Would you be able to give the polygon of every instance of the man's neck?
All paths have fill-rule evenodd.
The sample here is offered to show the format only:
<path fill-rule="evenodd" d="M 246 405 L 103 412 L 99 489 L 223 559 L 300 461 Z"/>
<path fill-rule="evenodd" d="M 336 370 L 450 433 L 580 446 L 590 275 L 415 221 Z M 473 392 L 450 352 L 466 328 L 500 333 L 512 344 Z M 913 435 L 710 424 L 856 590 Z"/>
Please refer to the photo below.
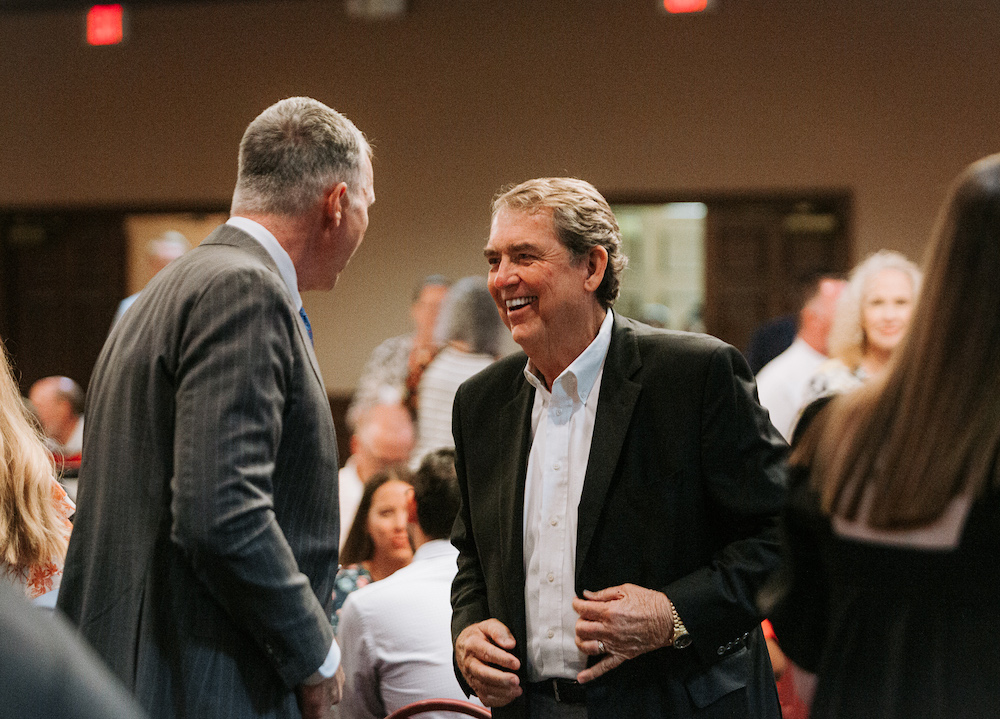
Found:
<path fill-rule="evenodd" d="M 312 229 L 311 216 L 307 215 L 299 216 L 291 216 L 242 212 L 236 211 L 234 215 L 248 219 L 258 223 L 269 231 L 289 256 L 296 271 L 300 291 L 310 289 L 303 284 L 303 276 L 308 277 L 305 261 L 309 254 L 309 240 L 312 236 Z"/>
<path fill-rule="evenodd" d="M 800 339 L 817 352 L 823 355 L 827 355 L 827 349 L 826 336 L 819 332 L 804 329 L 797 335 L 797 339 Z"/>
<path fill-rule="evenodd" d="M 522 347 L 530 358 L 535 371 L 547 389 L 551 389 L 553 381 L 574 362 L 595 340 L 608 311 L 595 304 L 595 312 L 576 325 L 570 334 L 554 333 L 559 335 L 559 339 L 552 338 L 548 345 L 535 348 Z"/>
<path fill-rule="evenodd" d="M 412 526 L 412 532 L 411 536 L 415 551 L 425 544 L 433 540 L 433 538 L 425 534 L 418 524 L 414 523 Z"/>

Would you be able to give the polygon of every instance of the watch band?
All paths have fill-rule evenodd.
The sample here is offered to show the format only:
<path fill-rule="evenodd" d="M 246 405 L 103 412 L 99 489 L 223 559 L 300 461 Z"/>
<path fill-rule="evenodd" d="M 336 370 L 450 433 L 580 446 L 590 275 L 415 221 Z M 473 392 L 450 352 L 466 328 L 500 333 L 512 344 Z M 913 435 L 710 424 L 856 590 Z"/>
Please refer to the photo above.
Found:
<path fill-rule="evenodd" d="M 692 638 L 682 621 L 673 602 L 670 602 L 671 617 L 673 624 L 673 631 L 672 646 L 677 649 L 684 649 L 691 645 Z"/>

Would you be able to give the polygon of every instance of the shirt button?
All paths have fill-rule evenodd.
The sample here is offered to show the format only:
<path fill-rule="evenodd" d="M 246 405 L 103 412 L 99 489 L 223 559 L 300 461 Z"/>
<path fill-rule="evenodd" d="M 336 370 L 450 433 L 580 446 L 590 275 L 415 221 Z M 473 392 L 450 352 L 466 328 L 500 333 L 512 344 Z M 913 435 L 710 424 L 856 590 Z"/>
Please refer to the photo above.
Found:
<path fill-rule="evenodd" d="M 560 409 L 556 409 L 554 413 L 555 413 L 556 416 L 561 416 L 562 414 L 562 410 Z"/>
<path fill-rule="evenodd" d="M 561 469 L 561 465 L 558 463 L 557 463 L 553 465 L 553 470 L 558 471 Z"/>
<path fill-rule="evenodd" d="M 552 637 L 553 639 L 555 634 L 554 630 L 549 629 L 547 633 L 547 637 L 551 639 Z"/>
<path fill-rule="evenodd" d="M 550 520 L 550 525 L 554 527 L 558 525 L 558 519 L 554 517 Z"/>
<path fill-rule="evenodd" d="M 553 573 L 550 572 L 547 576 L 547 580 L 551 583 L 552 581 L 553 583 L 555 578 Z"/>

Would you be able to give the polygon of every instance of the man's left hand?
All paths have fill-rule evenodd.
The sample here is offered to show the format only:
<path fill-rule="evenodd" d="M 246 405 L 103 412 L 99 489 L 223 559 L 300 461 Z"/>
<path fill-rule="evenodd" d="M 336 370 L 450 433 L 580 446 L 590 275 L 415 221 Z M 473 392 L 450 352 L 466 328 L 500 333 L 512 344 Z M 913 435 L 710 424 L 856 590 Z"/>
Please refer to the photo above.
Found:
<path fill-rule="evenodd" d="M 595 592 L 584 591 L 584 599 L 573 599 L 573 607 L 580 617 L 576 623 L 575 642 L 581 651 L 589 655 L 603 655 L 600 661 L 578 674 L 577 681 L 584 683 L 600 676 L 630 659 L 649 651 L 669 645 L 673 634 L 670 602 L 663 593 L 630 584 L 625 584 Z"/>
<path fill-rule="evenodd" d="M 315 684 L 299 684 L 295 689 L 297 703 L 304 719 L 326 719 L 332 715 L 331 707 L 341 701 L 345 679 L 342 663 L 337 669 L 334 676 Z"/>

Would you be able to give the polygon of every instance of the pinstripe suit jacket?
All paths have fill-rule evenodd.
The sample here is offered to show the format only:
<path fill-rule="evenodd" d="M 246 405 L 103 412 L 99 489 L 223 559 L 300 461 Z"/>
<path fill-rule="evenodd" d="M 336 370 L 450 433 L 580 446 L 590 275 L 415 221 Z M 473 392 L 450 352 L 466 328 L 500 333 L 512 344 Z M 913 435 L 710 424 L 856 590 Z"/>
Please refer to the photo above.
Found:
<path fill-rule="evenodd" d="M 329 614 L 339 535 L 336 441 L 327 396 L 305 328 L 272 259 L 255 240 L 234 227 L 222 226 L 201 244 L 158 274 L 114 329 L 103 350 L 90 383 L 76 523 L 69 549 L 59 605 L 154 717 L 299 717 L 292 688 L 323 663 L 332 640 Z"/>

